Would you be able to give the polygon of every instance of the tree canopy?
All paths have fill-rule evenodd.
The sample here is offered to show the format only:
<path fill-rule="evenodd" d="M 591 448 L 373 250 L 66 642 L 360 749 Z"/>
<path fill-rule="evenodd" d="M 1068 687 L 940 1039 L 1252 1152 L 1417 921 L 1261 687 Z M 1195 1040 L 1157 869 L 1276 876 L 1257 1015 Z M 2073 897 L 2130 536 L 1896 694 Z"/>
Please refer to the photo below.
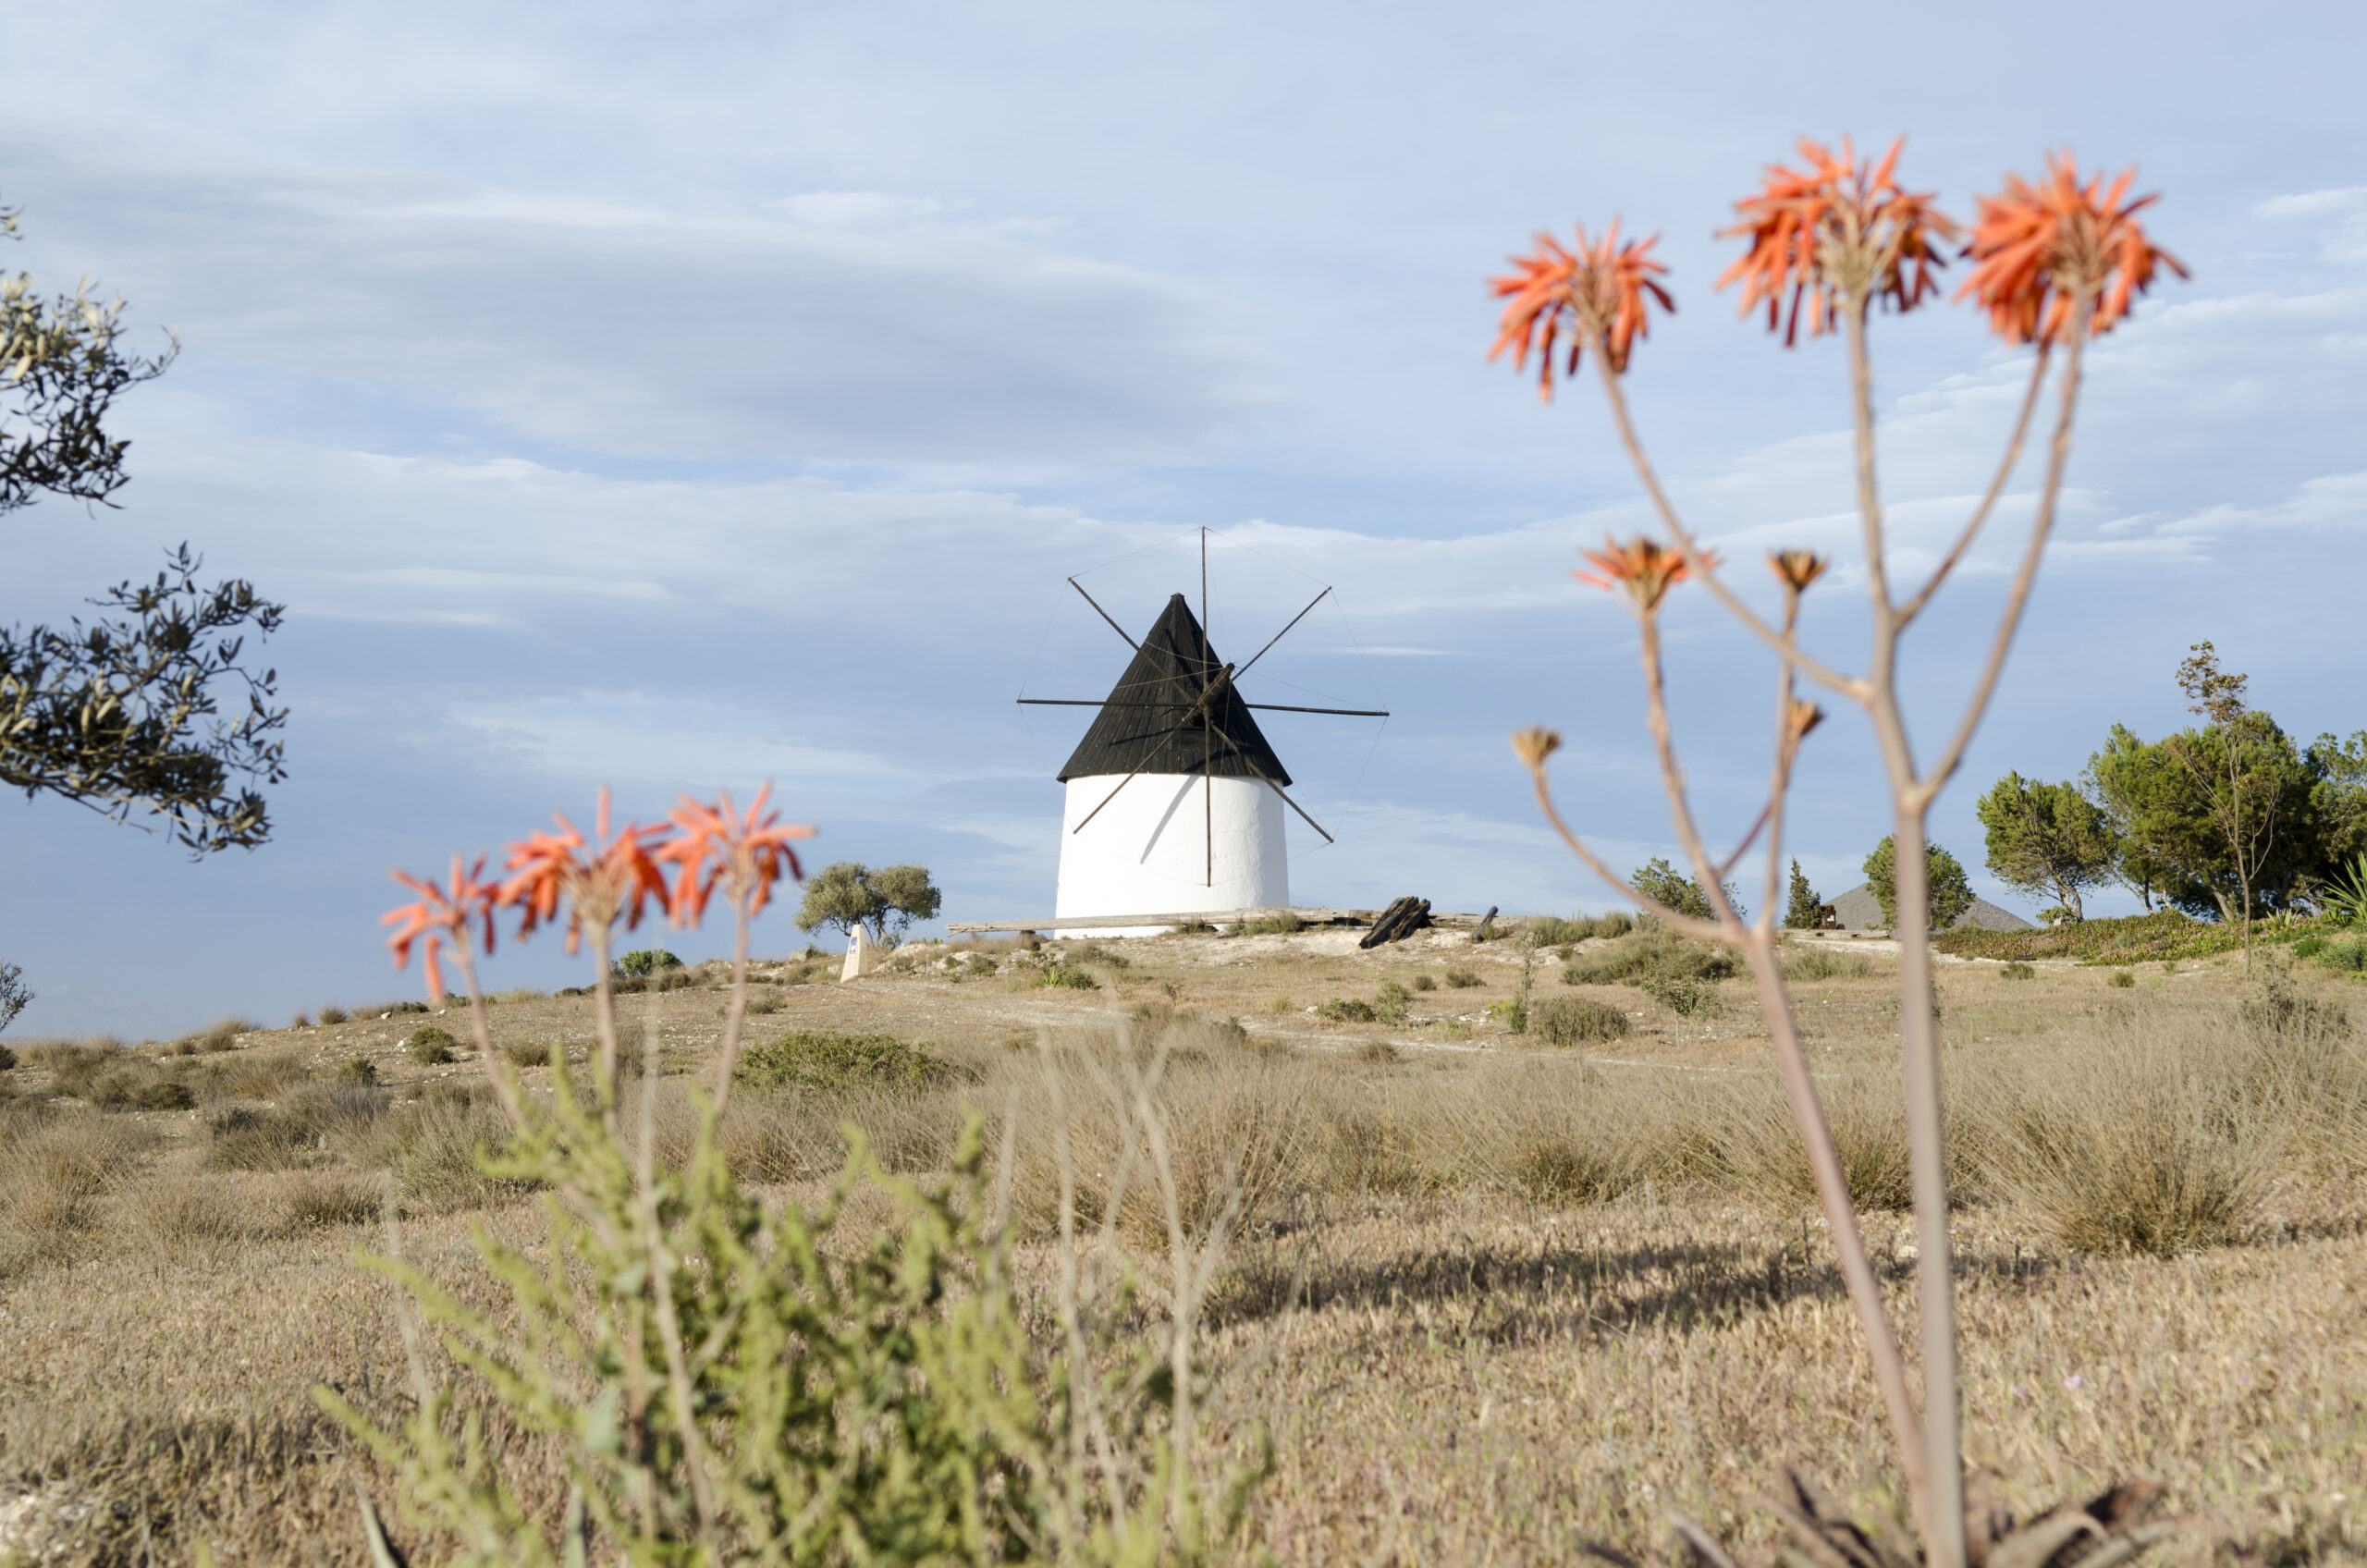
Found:
<path fill-rule="evenodd" d="M 1818 894 L 1803 873 L 1796 857 L 1790 864 L 1787 903 L 1784 923 L 1786 927 L 1797 929 L 1816 929 L 1821 925 L 1821 906 Z"/>
<path fill-rule="evenodd" d="M 2149 743 L 2117 723 L 2090 762 L 2086 778 L 2119 841 L 2115 868 L 2122 881 L 2193 916 L 2236 920 L 2294 906 L 2306 899 L 2329 866 L 2328 842 L 2318 807 L 2339 793 L 2322 793 L 2316 768 L 2267 714 L 2252 710 L 2228 728 L 2210 723 Z M 2232 768 L 2239 794 L 2234 800 L 2248 843 L 2257 845 L 2240 869 L 2228 833 L 2230 802 L 2218 786 Z"/>
<path fill-rule="evenodd" d="M 1933 842 L 1926 847 L 1926 861 L 1930 930 L 1938 931 L 1948 929 L 1970 908 L 1975 899 L 1961 864 L 1944 847 Z M 1862 864 L 1870 888 L 1879 904 L 1885 927 L 1896 927 L 1895 862 L 1895 836 L 1886 836 Z"/>
<path fill-rule="evenodd" d="M 1632 874 L 1631 884 L 1637 892 L 1681 914 L 1703 921 L 1712 921 L 1718 918 L 1708 897 L 1697 878 L 1681 874 L 1663 857 L 1654 857 Z M 1727 899 L 1738 916 L 1747 913 L 1735 887 L 1730 883 L 1724 888 Z"/>
<path fill-rule="evenodd" d="M 2073 784 L 2026 780 L 2010 772 L 1976 802 L 1976 812 L 1986 831 L 1986 867 L 2005 885 L 2030 897 L 2054 900 L 2067 919 L 2083 919 L 2082 892 L 2113 880 L 2118 845 L 2109 817 Z"/>
<path fill-rule="evenodd" d="M 805 880 L 803 901 L 795 924 L 807 933 L 828 925 L 851 937 L 855 925 L 867 926 L 876 941 L 886 942 L 891 932 L 901 936 L 915 919 L 932 919 L 941 908 L 941 895 L 923 865 L 905 864 L 874 869 L 857 862 L 837 862 L 824 867 Z"/>
<path fill-rule="evenodd" d="M 195 577 L 201 562 L 183 544 L 151 584 L 124 582 L 91 603 L 117 617 L 0 629 L 0 784 L 68 799 L 122 822 L 138 807 L 166 818 L 176 839 L 198 855 L 236 845 L 252 848 L 269 837 L 266 806 L 256 786 L 282 781 L 284 708 L 273 707 L 276 671 L 252 672 L 240 662 L 248 631 L 267 635 L 277 629 L 283 610 L 237 579 L 202 588 Z M 23 274 L 0 276 L 0 518 L 52 496 L 107 507 L 127 478 L 122 463 L 129 444 L 105 428 L 115 397 L 165 371 L 178 347 L 146 360 L 123 346 L 122 301 L 102 306 L 82 291 L 44 300 Z M 0 209 L 0 236 L 15 237 L 18 214 Z"/>

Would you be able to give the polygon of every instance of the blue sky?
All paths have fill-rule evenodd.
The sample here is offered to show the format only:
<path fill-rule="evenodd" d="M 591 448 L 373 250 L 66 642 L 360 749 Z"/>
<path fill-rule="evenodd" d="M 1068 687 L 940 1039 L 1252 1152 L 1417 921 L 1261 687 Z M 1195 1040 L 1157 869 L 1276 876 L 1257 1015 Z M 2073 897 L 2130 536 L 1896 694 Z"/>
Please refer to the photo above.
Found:
<path fill-rule="evenodd" d="M 1564 805 L 1625 864 L 1670 847 L 1639 726 L 1631 627 L 1567 575 L 1578 546 L 1644 521 L 1597 400 L 1572 394 L 1549 408 L 1485 353 L 1493 318 L 1481 281 L 1538 228 L 1611 219 L 1661 234 L 1680 304 L 1638 353 L 1629 394 L 1683 504 L 1738 557 L 1781 543 L 1852 554 L 1839 358 L 1828 343 L 1784 352 L 1711 291 L 1727 204 L 1800 134 L 1911 137 L 1904 171 L 1955 210 L 2061 145 L 2165 192 L 2152 231 L 2191 265 L 2096 354 L 2061 533 L 2003 692 L 1936 824 L 1987 892 L 1971 800 L 2000 772 L 2069 778 L 2116 719 L 2153 734 L 2181 719 L 2172 669 L 2205 636 L 2297 734 L 2367 727 L 2354 655 L 2367 480 L 2357 408 L 2367 375 L 2367 164 L 2354 80 L 2367 26 L 2357 8 L 2017 5 L 1895 15 L 1852 34 L 1738 6 L 79 6 L 76 66 L 17 75 L 0 116 L 0 200 L 24 208 L 27 239 L 0 260 L 55 287 L 88 274 L 186 344 L 179 364 L 123 405 L 134 480 L 115 513 L 49 505 L 14 516 L 0 616 L 55 619 L 185 538 L 290 606 L 268 653 L 294 714 L 274 844 L 202 864 L 52 800 L 0 804 L 0 864 L 15 888 L 0 944 L 42 995 L 19 1030 L 142 1034 L 408 993 L 376 943 L 387 869 L 499 845 L 611 781 L 628 810 L 769 778 L 826 858 L 926 861 L 957 918 L 1048 913 L 1057 856 L 1058 769 L 1084 721 L 1010 699 L 1103 692 L 1124 651 L 1060 579 L 1074 572 L 1135 627 L 1196 574 L 1196 530 L 1209 527 L 1216 643 L 1241 658 L 1325 582 L 1335 595 L 1259 668 L 1266 689 L 1393 709 L 1390 723 L 1277 717 L 1269 733 L 1339 845 L 1293 839 L 1300 902 L 1369 903 L 1415 890 L 1449 908 L 1603 908 L 1606 894 L 1544 838 L 1502 737 L 1533 721 L 1563 728 Z M 1880 325 L 1884 483 L 1910 559 L 1961 515 L 2009 416 L 2017 366 L 1956 308 Z M 1674 612 L 1674 685 L 1704 815 L 1730 833 L 1757 807 L 1766 668 L 1703 601 Z M 1812 743 L 1792 842 L 1829 894 L 1885 830 L 1862 720 L 1845 715 Z M 1919 740 L 1933 747 L 1997 606 L 2005 530 L 1911 640 Z M 1846 571 L 1812 617 L 1816 645 L 1849 658 L 1860 629 Z M 502 955 L 495 984 L 562 984 L 568 962 L 551 942 Z M 803 940 L 778 914 L 762 945 Z"/>

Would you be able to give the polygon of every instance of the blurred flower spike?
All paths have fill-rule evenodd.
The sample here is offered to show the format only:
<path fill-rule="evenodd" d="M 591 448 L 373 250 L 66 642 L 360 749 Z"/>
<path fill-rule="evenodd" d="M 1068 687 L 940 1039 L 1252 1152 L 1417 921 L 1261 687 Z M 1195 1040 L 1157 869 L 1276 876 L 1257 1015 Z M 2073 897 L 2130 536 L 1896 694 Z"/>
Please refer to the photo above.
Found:
<path fill-rule="evenodd" d="M 575 954 L 585 929 L 605 933 L 621 917 L 629 928 L 638 925 L 647 899 L 667 897 L 662 873 L 650 852 L 650 843 L 663 829 L 627 825 L 612 838 L 609 832 L 609 791 L 603 786 L 597 801 L 595 839 L 589 840 L 562 815 L 553 813 L 559 831 L 542 831 L 510 846 L 505 869 L 514 874 L 501 886 L 500 902 L 521 907 L 521 938 L 557 918 L 562 900 L 569 907 L 567 950 Z"/>
<path fill-rule="evenodd" d="M 1573 572 L 1579 581 L 1601 588 L 1625 592 L 1639 615 L 1648 618 L 1655 614 L 1668 591 L 1691 574 L 1684 553 L 1638 535 L 1624 545 L 1606 535 L 1604 550 L 1582 553 L 1598 570 Z M 1710 569 L 1719 565 L 1715 553 L 1704 553 L 1703 564 Z"/>
<path fill-rule="evenodd" d="M 2121 320 L 2163 267 L 2183 279 L 2189 272 L 2179 260 L 2152 244 L 2135 215 L 2158 197 L 2125 200 L 2136 170 L 2126 170 L 2107 190 L 2101 173 L 2082 186 L 2073 156 L 2047 158 L 2048 176 L 2034 187 L 2009 174 L 2004 194 L 1981 199 L 1979 219 L 1965 254 L 1977 263 L 1956 296 L 1974 298 L 1990 315 L 1992 329 L 2010 343 L 2067 344 L 2081 303 L 2093 300 L 2088 331 L 2099 336 Z"/>
<path fill-rule="evenodd" d="M 1543 727 L 1533 727 L 1515 732 L 1511 738 L 1512 746 L 1522 764 L 1533 772 L 1542 769 L 1549 757 L 1562 746 L 1562 737 L 1558 731 Z"/>
<path fill-rule="evenodd" d="M 1807 550 L 1791 549 L 1771 552 L 1769 558 L 1771 569 L 1792 595 L 1801 594 L 1830 568 L 1830 560 Z"/>
<path fill-rule="evenodd" d="M 1959 237 L 1960 227 L 1933 206 L 1931 194 L 1903 190 L 1894 176 L 1904 137 L 1894 142 L 1878 163 L 1856 160 L 1850 140 L 1843 138 L 1838 153 L 1804 137 L 1797 146 L 1806 168 L 1769 165 L 1760 191 L 1735 203 L 1741 221 L 1718 232 L 1718 238 L 1748 238 L 1750 249 L 1717 279 L 1717 288 L 1741 282 L 1743 315 L 1764 303 L 1769 330 L 1783 326 L 1786 347 L 1796 343 L 1804 312 L 1811 337 L 1832 329 L 1838 307 L 1852 300 L 1879 300 L 1904 312 L 1938 290 L 1935 271 L 1946 263 L 1939 248 Z"/>
<path fill-rule="evenodd" d="M 465 953 L 471 923 L 482 922 L 484 949 L 490 954 L 495 947 L 494 912 L 500 900 L 500 886 L 481 880 L 485 857 L 468 866 L 458 853 L 452 859 L 448 886 L 441 886 L 398 870 L 389 873 L 397 881 L 421 895 L 417 901 L 393 909 L 381 918 L 381 924 L 399 927 L 388 939 L 397 969 L 406 967 L 414 943 L 423 945 L 424 978 L 431 1001 L 446 996 L 439 959 L 440 947 L 448 940 Z"/>
<path fill-rule="evenodd" d="M 751 917 L 768 902 L 771 887 L 784 873 L 794 880 L 803 876 L 791 840 L 814 837 L 813 826 L 779 823 L 779 813 L 767 811 L 772 785 L 762 787 L 743 817 L 726 790 L 709 806 L 684 796 L 669 816 L 676 835 L 655 851 L 655 858 L 678 867 L 668 910 L 675 925 L 697 925 L 717 885 L 724 886 L 732 903 Z"/>
<path fill-rule="evenodd" d="M 1509 348 L 1515 350 L 1515 368 L 1524 370 L 1533 346 L 1539 352 L 1539 398 L 1550 401 L 1555 372 L 1554 344 L 1565 329 L 1572 336 L 1563 374 L 1575 375 L 1585 346 L 1594 345 L 1613 373 L 1624 374 L 1634 340 L 1648 334 L 1648 301 L 1673 314 L 1674 301 L 1658 280 L 1668 269 L 1648 255 L 1658 236 L 1621 246 L 1616 219 L 1600 241 L 1590 243 L 1582 225 L 1576 229 L 1576 250 L 1566 249 L 1551 235 L 1539 234 L 1532 254 L 1509 258 L 1516 272 L 1489 280 L 1492 295 L 1508 299 L 1489 359 L 1491 362 Z"/>

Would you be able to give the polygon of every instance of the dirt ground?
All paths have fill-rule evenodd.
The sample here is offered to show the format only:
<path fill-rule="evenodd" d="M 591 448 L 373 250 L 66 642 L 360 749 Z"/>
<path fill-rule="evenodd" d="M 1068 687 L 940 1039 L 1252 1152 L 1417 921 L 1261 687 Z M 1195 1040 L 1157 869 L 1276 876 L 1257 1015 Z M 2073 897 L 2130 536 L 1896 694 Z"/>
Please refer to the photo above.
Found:
<path fill-rule="evenodd" d="M 1236 1456 L 1269 1431 L 1280 1466 L 1252 1509 L 1256 1550 L 1285 1564 L 1566 1562 L 1587 1538 L 1662 1549 L 1670 1508 L 1763 1545 L 1762 1498 L 1781 1464 L 1802 1461 L 1864 1508 L 1895 1507 L 1878 1406 L 1813 1208 L 1783 1191 L 1651 1179 L 1606 1201 L 1513 1192 L 1490 1182 L 1313 1186 L 1242 1236 L 1217 1297 L 1212 1430 Z M 355 1461 L 308 1397 L 316 1381 L 382 1399 L 399 1359 L 387 1286 L 354 1267 L 371 1209 L 322 1207 L 320 1182 L 382 1181 L 326 1145 L 302 1169 L 227 1172 L 206 1161 L 223 1108 L 104 1110 L 46 1091 L 46 1069 L 29 1060 L 5 1077 L 19 1102 L 45 1101 L 43 1125 L 135 1128 L 77 1230 L 20 1203 L 6 1224 L 65 1226 L 0 1274 L 0 1546 L 38 1561 L 187 1562 L 202 1539 L 222 1562 L 362 1562 L 350 1512 Z M 2354 1178 L 2282 1171 L 2262 1219 L 2235 1241 L 2162 1257 L 2083 1254 L 2010 1200 L 1970 1205 L 1959 1224 L 1968 1449 L 2022 1507 L 2142 1474 L 2165 1481 L 2188 1525 L 2165 1562 L 2296 1563 L 2367 1557 L 2367 1239 Z M 1767 1038 L 1739 984 L 1706 1014 L 1681 1020 L 1630 986 L 1564 986 L 1556 957 L 1441 931 L 1365 953 L 1352 929 L 1284 936 L 909 945 L 884 973 L 837 985 L 837 960 L 780 959 L 756 965 L 756 1039 L 802 1029 L 889 1035 L 973 1060 L 1023 1062 L 1038 1035 L 1075 1035 L 1146 1008 L 1239 1023 L 1258 1060 L 1366 1099 L 1317 1099 L 1319 1116 L 1384 1101 L 1410 1116 L 1456 1095 L 1465 1118 L 1519 1117 L 1529 1095 L 1586 1115 L 1656 1114 L 1768 1076 Z M 1951 1050 L 2075 1062 L 2104 1033 L 2229 1016 L 2249 991 L 2231 959 L 2134 973 L 2042 963 L 2028 980 L 1980 961 L 1943 963 L 1940 1001 Z M 423 1023 L 467 1035 L 458 1009 L 250 1033 L 205 1064 L 286 1056 L 318 1081 L 363 1063 L 397 1107 L 480 1081 L 475 1060 L 420 1065 L 403 1044 Z M 1836 1075 L 1895 1060 L 1895 961 L 1883 942 L 1841 941 L 1866 969 L 1794 986 L 1811 1050 Z M 624 1029 L 654 1035 L 668 1069 L 696 1068 L 720 1039 L 724 993 L 693 986 L 621 999 Z M 1574 1052 L 1540 1053 L 1504 1020 L 1527 965 L 1531 997 L 1592 996 L 1629 1018 L 1626 1037 Z M 496 1199 L 414 1213 L 406 1245 L 433 1274 L 459 1280 L 472 1267 L 468 1227 L 530 1233 L 532 1204 Z M 491 1008 L 496 1048 L 593 1045 L 590 998 L 519 996 Z M 1870 1210 L 1867 1222 L 1910 1344 L 1913 1312 L 1904 1219 Z M 1402 1020 L 1335 1023 L 1325 1004 L 1381 998 L 1402 986 Z M 1098 989 L 1043 985 L 1047 968 L 1090 971 Z M 244 1217 L 171 1221 L 201 1199 Z M 2349 989 L 2311 979 L 2339 1008 Z"/>

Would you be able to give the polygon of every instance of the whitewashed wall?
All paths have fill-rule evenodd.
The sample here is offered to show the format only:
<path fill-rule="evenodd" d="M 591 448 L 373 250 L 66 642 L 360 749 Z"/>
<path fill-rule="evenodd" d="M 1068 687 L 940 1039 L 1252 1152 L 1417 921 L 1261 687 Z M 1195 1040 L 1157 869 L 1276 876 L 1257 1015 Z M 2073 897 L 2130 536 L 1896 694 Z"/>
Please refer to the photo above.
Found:
<path fill-rule="evenodd" d="M 1055 915 L 1061 918 L 1098 914 L 1177 913 L 1288 905 L 1289 893 L 1282 802 L 1262 780 L 1145 774 L 1137 776 L 1078 834 L 1075 827 L 1117 787 L 1121 775 L 1072 778 L 1067 784 Z M 1159 928 L 1115 928 L 1062 933 L 1094 936 L 1149 935 Z M 1208 876 L 1206 821 L 1213 809 L 1214 885 Z M 1214 798 L 1204 802 L 1204 790 L 1212 782 Z"/>

